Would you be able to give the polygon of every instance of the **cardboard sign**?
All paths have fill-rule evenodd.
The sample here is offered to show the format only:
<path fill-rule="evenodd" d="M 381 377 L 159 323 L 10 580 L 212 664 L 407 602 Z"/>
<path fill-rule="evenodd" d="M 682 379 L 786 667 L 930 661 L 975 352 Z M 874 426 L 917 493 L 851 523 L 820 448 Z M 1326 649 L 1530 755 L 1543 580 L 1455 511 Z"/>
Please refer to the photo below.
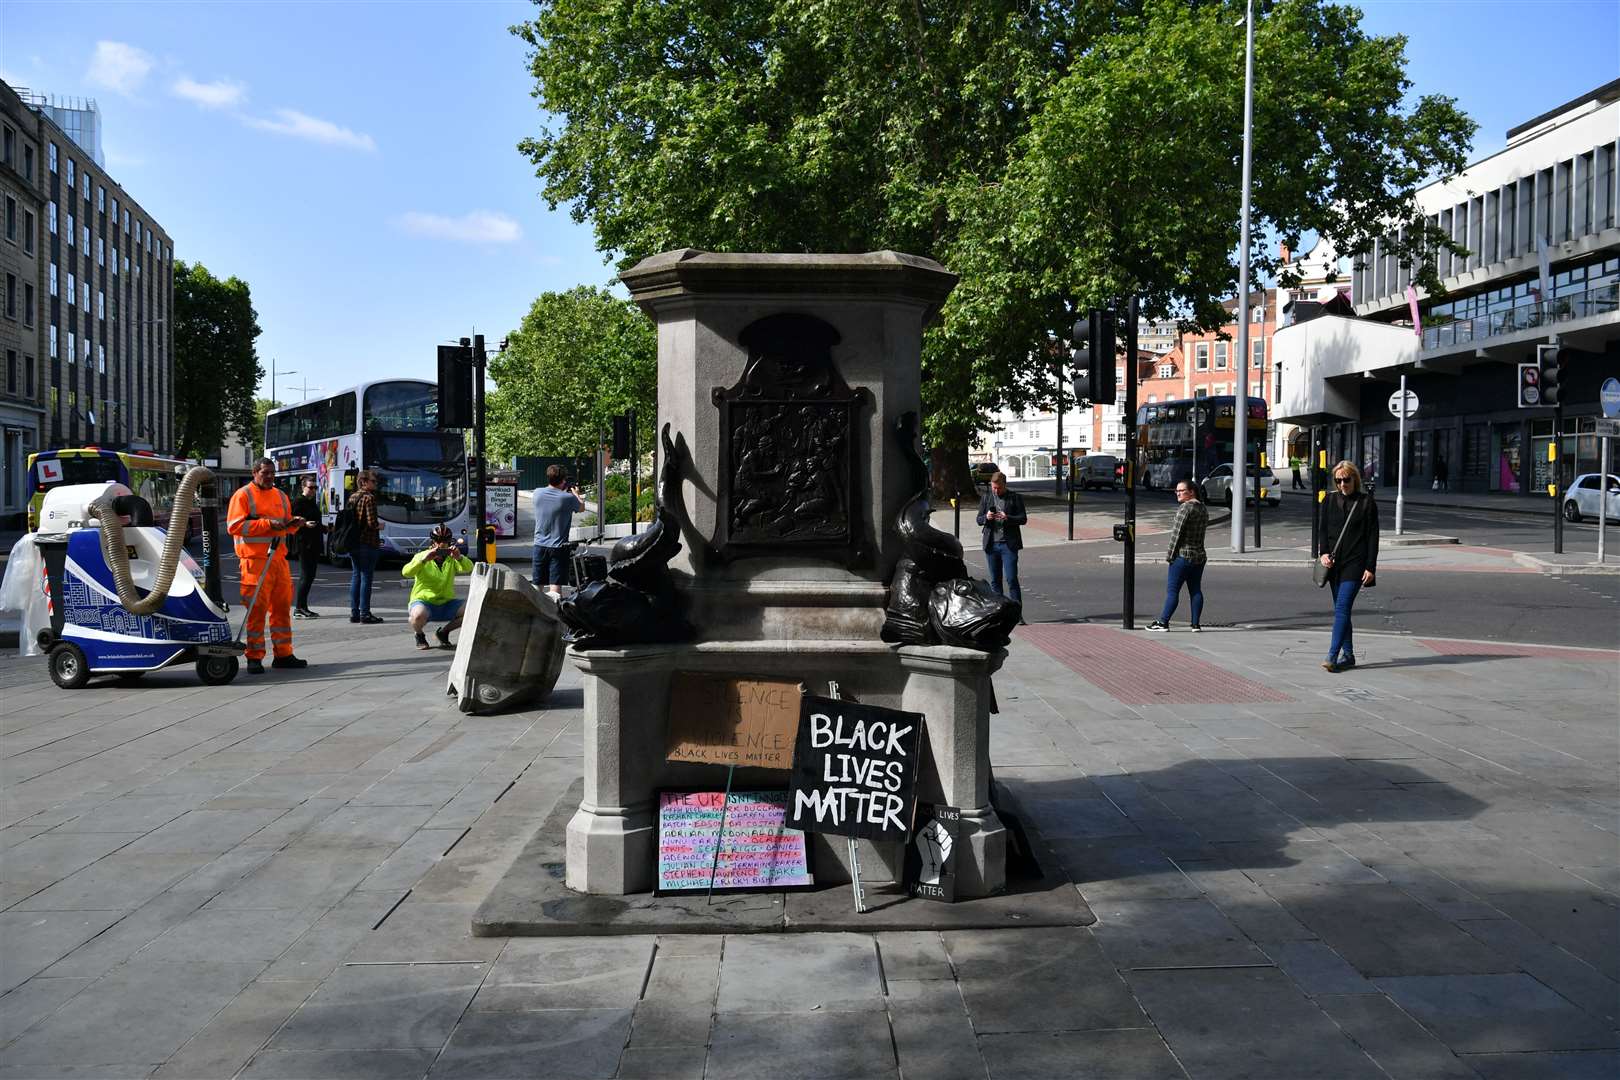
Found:
<path fill-rule="evenodd" d="M 909 834 L 915 808 L 915 788 L 924 715 L 806 695 L 803 701 L 793 760 L 788 822 L 790 828 L 876 840 L 905 840 Z"/>
<path fill-rule="evenodd" d="M 672 678 L 666 738 L 666 759 L 672 761 L 785 770 L 790 769 L 803 689 L 801 683 L 724 677 L 677 671 Z"/>
<path fill-rule="evenodd" d="M 960 837 L 961 812 L 959 808 L 924 804 L 919 807 L 913 838 L 906 848 L 905 882 L 910 896 L 954 903 L 956 850 Z"/>
<path fill-rule="evenodd" d="M 804 834 L 784 827 L 787 793 L 779 791 L 732 791 L 728 799 L 722 791 L 660 792 L 658 836 L 657 891 L 708 890 L 712 873 L 715 889 L 776 888 L 811 885 Z M 719 843 L 719 860 L 715 859 L 717 839 Z M 721 834 L 722 808 L 724 812 L 724 830 Z"/>

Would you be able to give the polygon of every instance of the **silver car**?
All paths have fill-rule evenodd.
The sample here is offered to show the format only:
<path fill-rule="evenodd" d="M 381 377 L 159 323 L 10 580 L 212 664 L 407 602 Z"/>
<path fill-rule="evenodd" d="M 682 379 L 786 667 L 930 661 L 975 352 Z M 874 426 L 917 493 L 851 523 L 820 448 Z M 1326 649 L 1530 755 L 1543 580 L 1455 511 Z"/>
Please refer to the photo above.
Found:
<path fill-rule="evenodd" d="M 1578 476 L 1565 494 L 1563 512 L 1565 519 L 1571 522 L 1578 522 L 1587 517 L 1595 518 L 1599 515 L 1600 498 L 1606 501 L 1604 513 L 1609 521 L 1620 520 L 1620 478 L 1613 474 L 1608 475 L 1607 491 L 1600 490 L 1600 473 L 1588 473 Z"/>

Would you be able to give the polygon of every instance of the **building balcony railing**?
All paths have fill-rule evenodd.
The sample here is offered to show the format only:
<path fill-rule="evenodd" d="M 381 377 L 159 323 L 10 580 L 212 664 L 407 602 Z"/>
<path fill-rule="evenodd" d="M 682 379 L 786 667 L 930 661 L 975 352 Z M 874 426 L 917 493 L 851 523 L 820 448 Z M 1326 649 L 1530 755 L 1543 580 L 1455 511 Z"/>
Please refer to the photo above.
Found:
<path fill-rule="evenodd" d="M 1570 321 L 1620 312 L 1620 283 L 1608 283 L 1580 293 L 1542 301 L 1531 300 L 1506 309 L 1424 328 L 1422 349 L 1427 350 L 1448 348 Z"/>

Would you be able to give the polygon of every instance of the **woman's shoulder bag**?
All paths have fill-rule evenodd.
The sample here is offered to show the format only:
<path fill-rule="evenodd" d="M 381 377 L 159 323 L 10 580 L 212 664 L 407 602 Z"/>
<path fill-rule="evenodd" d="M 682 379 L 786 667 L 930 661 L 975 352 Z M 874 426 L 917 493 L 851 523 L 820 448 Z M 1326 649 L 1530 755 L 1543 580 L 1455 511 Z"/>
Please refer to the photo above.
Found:
<path fill-rule="evenodd" d="M 1332 561 L 1337 564 L 1340 547 L 1349 524 L 1360 505 L 1360 499 L 1353 501 L 1346 515 L 1345 520 L 1331 553 Z M 1312 560 L 1313 581 L 1318 588 L 1326 585 L 1332 570 L 1321 563 L 1320 558 Z"/>

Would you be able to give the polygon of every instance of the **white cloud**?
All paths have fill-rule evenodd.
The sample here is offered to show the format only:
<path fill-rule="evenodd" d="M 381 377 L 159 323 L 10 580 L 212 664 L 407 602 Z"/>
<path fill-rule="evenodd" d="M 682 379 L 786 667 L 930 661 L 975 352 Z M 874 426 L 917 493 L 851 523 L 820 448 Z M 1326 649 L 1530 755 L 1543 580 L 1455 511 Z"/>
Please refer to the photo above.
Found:
<path fill-rule="evenodd" d="M 375 140 L 368 134 L 356 132 L 329 121 L 307 115 L 296 110 L 283 108 L 275 110 L 276 119 L 245 117 L 244 122 L 254 128 L 326 144 L 371 152 L 376 150 Z"/>
<path fill-rule="evenodd" d="M 126 96 L 131 96 L 138 91 L 155 63 L 150 55 L 137 47 L 124 43 L 104 40 L 97 42 L 85 78 L 89 83 Z"/>
<path fill-rule="evenodd" d="M 171 92 L 176 96 L 208 109 L 219 109 L 239 105 L 245 97 L 246 88 L 243 84 L 225 80 L 202 83 L 182 75 L 171 87 Z"/>
<path fill-rule="evenodd" d="M 522 236 L 522 229 L 519 223 L 506 215 L 486 210 L 474 210 L 457 217 L 453 217 L 416 211 L 407 212 L 398 219 L 398 224 L 406 231 L 416 235 L 465 243 L 488 244 L 508 244 L 517 242 Z"/>

